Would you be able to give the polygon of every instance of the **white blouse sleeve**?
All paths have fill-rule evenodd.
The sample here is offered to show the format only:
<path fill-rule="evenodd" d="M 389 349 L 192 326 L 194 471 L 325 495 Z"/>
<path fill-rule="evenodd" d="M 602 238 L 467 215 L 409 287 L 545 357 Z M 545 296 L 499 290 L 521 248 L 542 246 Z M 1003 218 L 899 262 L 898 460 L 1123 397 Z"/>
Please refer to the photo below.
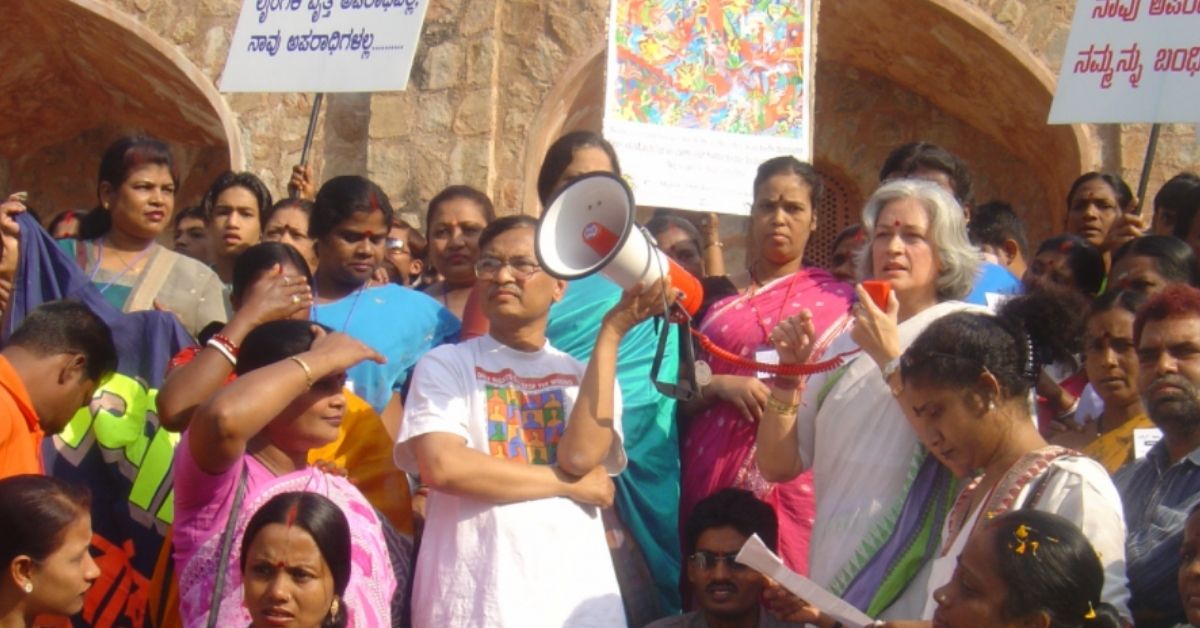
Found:
<path fill-rule="evenodd" d="M 1103 601 L 1114 606 L 1120 615 L 1131 622 L 1131 615 L 1128 607 L 1130 595 L 1127 585 L 1125 552 L 1126 530 L 1120 496 L 1107 471 L 1098 463 L 1086 457 L 1064 456 L 1051 463 L 1055 470 L 1035 507 L 1039 510 L 1055 513 L 1077 524 L 1098 554 L 1105 571 L 1105 580 L 1102 595 Z M 1025 488 L 1020 501 L 1024 501 L 1032 487 L 1033 483 Z"/>

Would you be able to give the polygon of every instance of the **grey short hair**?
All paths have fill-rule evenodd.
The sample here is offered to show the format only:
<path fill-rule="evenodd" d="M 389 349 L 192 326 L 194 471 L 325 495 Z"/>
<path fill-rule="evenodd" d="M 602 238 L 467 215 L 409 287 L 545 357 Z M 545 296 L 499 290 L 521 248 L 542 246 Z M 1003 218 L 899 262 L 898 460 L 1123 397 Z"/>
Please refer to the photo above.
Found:
<path fill-rule="evenodd" d="M 862 221 L 867 237 L 867 245 L 860 250 L 857 264 L 860 277 L 868 278 L 873 276 L 871 243 L 875 233 L 876 221 L 883 208 L 893 202 L 910 198 L 918 201 L 924 209 L 929 223 L 927 238 L 941 266 L 941 271 L 936 281 L 937 294 L 940 301 L 961 299 L 970 293 L 978 273 L 981 256 L 979 249 L 971 244 L 967 235 L 964 211 L 952 195 L 934 183 L 913 179 L 899 179 L 888 182 L 876 190 L 863 208 Z"/>

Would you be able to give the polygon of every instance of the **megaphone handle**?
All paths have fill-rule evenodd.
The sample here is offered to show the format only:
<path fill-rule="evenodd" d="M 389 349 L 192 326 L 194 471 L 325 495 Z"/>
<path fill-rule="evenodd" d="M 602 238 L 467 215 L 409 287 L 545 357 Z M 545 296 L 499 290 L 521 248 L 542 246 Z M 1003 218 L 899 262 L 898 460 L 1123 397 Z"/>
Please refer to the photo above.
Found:
<path fill-rule="evenodd" d="M 671 322 L 662 326 L 654 359 L 652 364 L 650 376 L 657 390 L 665 396 L 684 402 L 689 401 L 696 397 L 699 392 L 699 387 L 696 383 L 694 373 L 689 369 L 686 375 L 681 372 L 677 385 L 659 381 L 658 376 L 665 353 L 666 344 L 668 340 Z M 690 339 L 690 325 L 687 321 L 680 324 L 685 342 L 682 341 L 683 363 L 690 364 L 694 362 L 694 353 Z"/>

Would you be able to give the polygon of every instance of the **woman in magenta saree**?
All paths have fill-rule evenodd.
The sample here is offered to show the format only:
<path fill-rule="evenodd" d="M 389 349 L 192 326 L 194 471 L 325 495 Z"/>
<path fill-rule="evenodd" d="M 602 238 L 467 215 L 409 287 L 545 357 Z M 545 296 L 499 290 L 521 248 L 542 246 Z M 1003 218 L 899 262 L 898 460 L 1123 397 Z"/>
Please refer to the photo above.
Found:
<path fill-rule="evenodd" d="M 819 178 L 811 166 L 790 157 L 777 157 L 761 164 L 755 181 L 750 245 L 754 256 L 748 270 L 728 278 L 735 293 L 712 304 L 698 328 L 717 345 L 745 359 L 766 362 L 777 361 L 768 340 L 771 331 L 778 322 L 805 309 L 811 311 L 819 341 L 811 360 L 819 361 L 826 345 L 848 327 L 854 289 L 821 269 L 803 267 L 804 248 L 817 223 L 813 210 L 820 192 Z M 755 463 L 756 422 L 767 402 L 770 389 L 755 370 L 705 355 L 714 377 L 703 390 L 703 401 L 683 410 L 690 415 L 681 447 L 682 469 L 681 522 L 686 522 L 694 505 L 707 496 L 727 486 L 749 490 L 774 507 L 779 519 L 779 552 L 789 567 L 801 573 L 807 572 L 808 546 L 815 510 L 811 473 L 806 473 L 786 483 L 772 484 L 763 479 Z"/>

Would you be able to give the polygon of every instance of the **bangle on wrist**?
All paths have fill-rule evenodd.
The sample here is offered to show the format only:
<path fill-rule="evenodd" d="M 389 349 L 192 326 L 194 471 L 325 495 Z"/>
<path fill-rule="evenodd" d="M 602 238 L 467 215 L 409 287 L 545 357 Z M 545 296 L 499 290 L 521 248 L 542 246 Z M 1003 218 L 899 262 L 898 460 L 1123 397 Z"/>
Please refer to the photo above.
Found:
<path fill-rule="evenodd" d="M 1075 414 L 1078 409 L 1079 403 L 1079 398 L 1075 398 L 1072 404 L 1064 410 L 1058 414 L 1056 418 L 1061 419 L 1067 418 Z"/>
<path fill-rule="evenodd" d="M 882 379 L 886 382 L 891 379 L 892 375 L 894 375 L 900 367 L 901 357 L 897 356 L 882 366 L 881 369 Z"/>
<path fill-rule="evenodd" d="M 705 244 L 705 248 L 716 247 L 721 248 L 725 248 L 724 242 L 718 240 L 716 241 L 709 242 Z"/>
<path fill-rule="evenodd" d="M 799 403 L 792 403 L 783 401 L 778 399 L 773 395 L 768 395 L 765 410 L 784 416 L 794 415 L 797 411 L 799 407 Z"/>
<path fill-rule="evenodd" d="M 230 340 L 226 337 L 220 334 L 215 334 L 207 341 L 206 346 L 212 348 L 220 353 L 229 361 L 232 366 L 236 367 L 237 363 L 237 357 L 239 348 Z"/>
<path fill-rule="evenodd" d="M 311 389 L 314 382 L 311 369 L 304 360 L 297 356 L 290 356 L 289 359 L 298 365 L 304 372 L 306 380 L 306 390 Z"/>

